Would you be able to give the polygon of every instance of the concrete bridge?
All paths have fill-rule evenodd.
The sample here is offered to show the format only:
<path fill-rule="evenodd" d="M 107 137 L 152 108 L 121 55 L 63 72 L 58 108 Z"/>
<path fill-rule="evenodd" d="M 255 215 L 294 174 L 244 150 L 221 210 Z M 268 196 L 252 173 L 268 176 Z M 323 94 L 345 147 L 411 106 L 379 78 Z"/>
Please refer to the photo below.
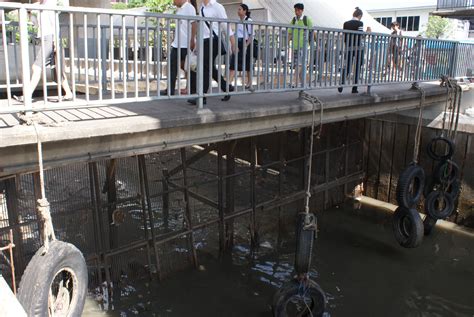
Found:
<path fill-rule="evenodd" d="M 218 98 L 209 98 L 206 108 L 199 110 L 194 106 L 190 106 L 183 100 L 161 100 L 137 103 L 133 102 L 113 105 L 90 105 L 84 108 L 71 108 L 72 104 L 66 103 L 55 108 L 51 103 L 51 110 L 43 110 L 30 117 L 39 123 L 38 128 L 22 123 L 22 118 L 16 114 L 0 114 L 0 152 L 2 158 L 0 176 L 30 172 L 37 170 L 37 142 L 39 138 L 43 145 L 44 166 L 48 168 L 72 163 L 85 162 L 150 153 L 180 148 L 198 144 L 213 143 L 307 127 L 311 125 L 312 111 L 312 104 L 299 98 L 299 92 L 286 92 L 249 95 L 237 95 L 227 102 L 223 102 Z M 316 119 L 318 124 L 336 122 L 399 112 L 419 107 L 421 98 L 419 90 L 413 90 L 409 84 L 396 84 L 388 86 L 373 87 L 371 94 L 352 94 L 348 92 L 341 94 L 332 89 L 307 91 L 311 95 L 317 96 L 323 104 L 323 115 L 320 119 L 320 108 L 318 104 Z M 437 81 L 420 85 L 426 92 L 425 107 L 446 102 L 446 88 L 440 87 Z"/>

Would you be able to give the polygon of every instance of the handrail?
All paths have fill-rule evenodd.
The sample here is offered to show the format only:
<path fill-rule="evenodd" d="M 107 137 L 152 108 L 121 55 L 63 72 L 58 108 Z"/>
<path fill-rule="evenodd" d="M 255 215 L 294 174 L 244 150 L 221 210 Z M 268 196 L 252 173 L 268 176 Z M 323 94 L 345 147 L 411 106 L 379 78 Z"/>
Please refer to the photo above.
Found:
<path fill-rule="evenodd" d="M 169 99 L 197 98 L 199 108 L 203 107 L 203 97 L 306 90 L 311 89 L 357 87 L 407 82 L 436 80 L 445 75 L 453 77 L 463 76 L 474 67 L 474 44 L 453 41 L 362 32 L 318 27 L 310 28 L 288 24 L 179 16 L 167 14 L 130 12 L 125 10 L 67 7 L 44 7 L 39 5 L 0 3 L 0 19 L 4 19 L 4 11 L 10 10 L 17 11 L 21 17 L 17 27 L 11 22 L 2 33 L 11 32 L 11 41 L 7 42 L 3 33 L 1 48 L 7 54 L 0 58 L 0 77 L 3 67 L 10 70 L 9 78 L 0 78 L 0 91 L 22 89 L 26 102 L 22 104 L 8 99 L 9 106 L 0 103 L 0 113 L 46 109 L 51 107 L 47 89 L 43 98 L 32 103 L 28 100 L 34 88 L 29 86 L 29 70 L 37 54 L 42 53 L 44 49 L 43 45 L 35 46 L 27 32 L 26 11 L 33 10 L 40 12 L 53 11 L 56 19 L 54 40 L 59 48 L 55 68 L 52 72 L 44 62 L 42 66 L 44 88 L 55 85 L 60 93 L 63 83 L 53 83 L 50 73 L 55 73 L 56 78 L 64 78 L 64 72 L 73 88 L 74 107 L 91 105 Z M 176 50 L 171 46 L 175 32 L 175 26 L 182 21 L 190 31 L 192 21 L 197 21 L 197 64 L 196 73 L 187 66 L 184 72 L 180 70 L 181 63 L 172 62 L 172 58 L 181 59 L 182 54 L 191 55 L 191 49 Z M 213 82 L 214 75 L 207 66 L 212 58 L 211 50 L 231 52 L 229 30 L 241 29 L 245 38 L 250 37 L 258 40 L 253 44 L 247 46 L 240 44 L 241 58 L 231 58 L 229 53 L 217 58 L 216 71 L 218 76 L 222 75 L 221 90 L 214 88 L 207 90 L 207 82 Z M 207 28 L 205 20 L 220 29 L 218 41 L 204 40 Z M 173 95 L 171 79 L 174 73 L 178 74 L 177 88 Z M 242 71 L 241 78 L 234 75 L 233 69 Z M 185 91 L 181 89 L 186 77 L 188 82 Z M 193 78 L 199 78 L 195 86 Z M 20 48 L 17 41 L 23 44 Z"/>

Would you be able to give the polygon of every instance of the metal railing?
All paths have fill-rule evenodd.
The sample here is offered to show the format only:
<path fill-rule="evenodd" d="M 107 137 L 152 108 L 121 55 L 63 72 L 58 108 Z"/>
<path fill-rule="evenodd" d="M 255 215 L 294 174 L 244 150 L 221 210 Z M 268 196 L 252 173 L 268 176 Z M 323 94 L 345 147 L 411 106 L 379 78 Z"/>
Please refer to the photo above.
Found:
<path fill-rule="evenodd" d="M 437 10 L 456 9 L 474 9 L 474 0 L 438 0 L 437 3 Z"/>
<path fill-rule="evenodd" d="M 172 15 L 71 7 L 44 8 L 40 6 L 2 3 L 0 7 L 0 19 L 2 23 L 2 44 L 3 56 L 0 55 L 0 74 L 6 74 L 0 84 L 1 92 L 6 95 L 6 102 L 0 103 L 0 112 L 30 111 L 51 108 L 49 94 L 61 95 L 64 81 L 51 82 L 49 73 L 61 78 L 66 77 L 73 94 L 74 107 L 92 105 L 168 99 L 194 98 L 201 109 L 206 96 L 229 95 L 327 88 L 380 85 L 403 82 L 438 80 L 442 75 L 463 76 L 474 68 L 474 45 L 450 41 L 347 31 L 336 29 L 299 27 L 287 24 L 244 22 L 237 20 L 207 19 Z M 30 83 L 30 68 L 37 54 L 45 51 L 41 29 L 35 46 L 34 35 L 28 34 L 28 13 L 31 9 L 41 12 L 53 11 L 56 19 L 54 39 L 56 50 L 54 71 L 41 60 L 43 97 L 33 103 L 31 98 L 34 88 Z M 182 20 L 189 34 L 192 30 L 192 22 L 197 23 L 196 49 L 173 50 L 172 43 L 176 27 Z M 231 46 L 230 31 L 241 27 L 243 36 L 249 39 L 249 45 L 239 44 L 239 39 Z M 14 12 L 18 17 L 17 27 L 6 28 L 5 11 Z M 216 27 L 218 40 L 206 39 L 207 23 Z M 194 55 L 197 63 L 179 62 L 184 55 Z M 230 52 L 232 48 L 240 46 L 241 58 L 232 58 Z M 176 88 L 173 95 L 170 77 L 177 72 Z M 241 75 L 231 78 L 231 69 L 242 70 Z M 23 95 L 24 99 L 21 103 L 12 98 L 15 93 Z M 206 83 L 213 83 L 213 77 L 222 79 L 208 88 Z M 176 32 L 177 40 L 181 43 L 180 32 Z M 53 92 L 47 90 L 52 84 L 55 88 Z M 221 55 L 225 49 L 229 53 Z"/>

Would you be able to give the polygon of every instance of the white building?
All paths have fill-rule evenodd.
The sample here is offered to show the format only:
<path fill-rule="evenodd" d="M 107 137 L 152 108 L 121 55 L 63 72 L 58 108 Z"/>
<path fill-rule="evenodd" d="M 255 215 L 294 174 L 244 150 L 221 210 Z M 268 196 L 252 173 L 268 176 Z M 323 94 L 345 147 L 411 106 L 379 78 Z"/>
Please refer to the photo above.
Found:
<path fill-rule="evenodd" d="M 389 27 L 391 22 L 398 21 L 400 25 L 404 35 L 411 36 L 415 36 L 419 34 L 423 34 L 426 30 L 430 13 L 436 11 L 437 7 L 437 0 L 410 0 L 386 1 L 360 0 L 360 6 L 367 10 L 377 21 Z M 469 35 L 469 22 L 461 20 L 451 19 L 451 23 L 453 31 L 449 36 L 449 38 L 456 39 L 467 39 Z"/>

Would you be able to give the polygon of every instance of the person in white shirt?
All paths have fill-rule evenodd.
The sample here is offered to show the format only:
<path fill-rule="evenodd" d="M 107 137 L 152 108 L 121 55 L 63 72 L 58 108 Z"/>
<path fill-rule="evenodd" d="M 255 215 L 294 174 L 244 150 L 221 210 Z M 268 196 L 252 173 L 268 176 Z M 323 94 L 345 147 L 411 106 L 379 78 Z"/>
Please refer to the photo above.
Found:
<path fill-rule="evenodd" d="M 244 61 L 243 63 L 244 44 L 246 48 L 245 65 L 246 76 L 247 80 L 244 84 L 248 90 L 251 85 L 251 79 L 250 74 L 251 64 L 250 44 L 253 43 L 253 25 L 247 24 L 238 24 L 236 30 L 237 41 L 238 45 L 237 64 L 237 70 L 242 72 Z M 241 21 L 253 21 L 250 18 L 250 12 L 249 7 L 245 4 L 240 4 L 237 13 Z M 235 68 L 235 64 L 236 54 L 233 54 L 231 58 L 229 67 L 230 71 L 230 82 L 232 83 L 234 80 Z"/>
<path fill-rule="evenodd" d="M 194 39 L 191 40 L 188 35 L 188 23 L 191 23 L 191 29 L 195 31 L 196 25 L 195 21 L 191 21 L 186 19 L 176 20 L 177 28 L 174 39 L 171 45 L 170 63 L 169 64 L 170 70 L 169 87 L 171 96 L 175 94 L 176 81 L 178 73 L 178 50 L 180 50 L 180 66 L 184 64 L 188 50 L 188 46 L 193 49 L 194 43 Z M 174 4 L 178 9 L 175 15 L 182 16 L 196 16 L 196 8 L 186 0 L 174 0 Z M 160 95 L 167 95 L 167 89 L 160 91 Z M 191 80 L 195 80 L 195 73 L 191 71 Z"/>
<path fill-rule="evenodd" d="M 38 38 L 43 40 L 41 45 L 36 46 L 36 58 L 32 66 L 32 74 L 30 83 L 31 87 L 31 95 L 34 92 L 41 78 L 43 61 L 44 61 L 46 67 L 54 63 L 55 53 L 54 55 L 55 49 L 60 49 L 55 41 L 56 19 L 55 11 L 51 10 L 42 10 L 38 12 Z M 61 54 L 61 83 L 65 93 L 62 99 L 59 95 L 57 100 L 72 100 L 73 95 L 68 83 L 63 60 L 64 54 Z M 54 8 L 57 4 L 57 0 L 40 0 L 39 4 L 45 7 Z M 21 98 L 14 96 L 18 101 L 23 101 L 23 98 Z"/>
<path fill-rule="evenodd" d="M 224 44 L 228 41 L 222 40 L 226 38 L 218 36 L 222 31 L 226 33 L 227 23 L 220 23 L 221 27 L 220 31 L 217 22 L 213 23 L 205 20 L 203 32 L 203 52 L 203 78 L 198 78 L 195 80 L 191 80 L 191 93 L 196 93 L 197 84 L 197 80 L 203 80 L 203 89 L 204 93 L 208 92 L 210 86 L 209 77 L 210 67 L 212 67 L 212 77 L 219 85 L 222 91 L 227 91 L 227 84 L 224 77 L 218 78 L 218 70 L 215 64 L 215 59 L 218 54 L 219 41 Z M 202 0 L 202 3 L 199 12 L 202 17 L 209 18 L 214 18 L 227 19 L 227 15 L 224 7 L 215 0 Z M 230 39 L 232 51 L 235 51 L 235 42 L 232 31 L 231 29 L 228 35 Z M 195 99 L 189 99 L 188 103 L 195 105 L 198 101 Z M 235 90 L 233 86 L 229 84 L 229 92 Z M 229 94 L 221 100 L 226 101 L 230 99 Z M 210 54 L 212 54 L 212 65 L 210 65 Z M 212 53 L 210 50 L 211 40 L 212 42 Z M 205 97 L 203 103 L 207 103 Z M 193 31 L 193 37 L 196 35 Z M 224 49 L 222 45 L 220 49 Z M 202 43 L 198 43 L 199 46 Z"/>

